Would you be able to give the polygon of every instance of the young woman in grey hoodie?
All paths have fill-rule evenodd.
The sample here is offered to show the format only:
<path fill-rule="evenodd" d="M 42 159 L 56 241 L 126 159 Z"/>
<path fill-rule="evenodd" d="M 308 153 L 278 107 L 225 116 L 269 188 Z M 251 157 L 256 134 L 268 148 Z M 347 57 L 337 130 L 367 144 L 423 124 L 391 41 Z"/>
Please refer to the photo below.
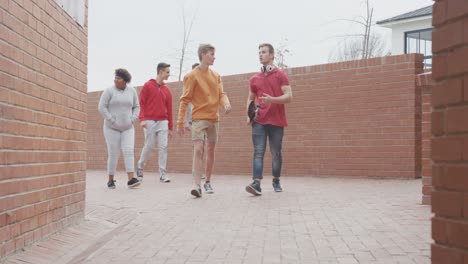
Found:
<path fill-rule="evenodd" d="M 129 188 L 133 188 L 141 184 L 134 176 L 134 148 L 135 134 L 133 124 L 138 118 L 140 107 L 137 93 L 135 89 L 127 84 L 131 82 L 131 75 L 126 69 L 116 69 L 115 74 L 114 85 L 106 89 L 101 96 L 98 109 L 104 120 L 103 132 L 107 145 L 108 154 L 107 169 L 109 177 L 107 185 L 109 189 L 115 189 L 115 182 L 114 177 L 120 152 L 122 149 L 126 171 L 128 175 L 128 180 L 127 184 Z"/>

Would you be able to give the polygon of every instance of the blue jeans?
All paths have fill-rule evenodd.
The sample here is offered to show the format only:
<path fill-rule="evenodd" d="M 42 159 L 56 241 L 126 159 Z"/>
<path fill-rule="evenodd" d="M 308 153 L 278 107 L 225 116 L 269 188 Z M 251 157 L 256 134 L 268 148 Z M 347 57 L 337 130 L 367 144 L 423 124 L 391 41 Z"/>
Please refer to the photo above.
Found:
<path fill-rule="evenodd" d="M 252 128 L 252 141 L 254 146 L 253 169 L 253 179 L 263 179 L 263 164 L 267 138 L 268 136 L 270 150 L 272 157 L 272 175 L 275 177 L 280 177 L 281 173 L 282 163 L 282 155 L 281 153 L 284 128 L 276 126 L 270 125 L 262 125 L 257 123 L 253 123 Z"/>

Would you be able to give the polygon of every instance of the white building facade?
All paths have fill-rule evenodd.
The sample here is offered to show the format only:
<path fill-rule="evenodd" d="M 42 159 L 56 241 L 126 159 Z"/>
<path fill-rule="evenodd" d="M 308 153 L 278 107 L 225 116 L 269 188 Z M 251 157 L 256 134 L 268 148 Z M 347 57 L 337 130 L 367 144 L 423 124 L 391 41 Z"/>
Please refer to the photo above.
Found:
<path fill-rule="evenodd" d="M 420 53 L 424 55 L 425 68 L 432 68 L 432 5 L 420 9 L 377 22 L 378 25 L 384 27 L 392 29 L 392 55 L 415 53 Z"/>

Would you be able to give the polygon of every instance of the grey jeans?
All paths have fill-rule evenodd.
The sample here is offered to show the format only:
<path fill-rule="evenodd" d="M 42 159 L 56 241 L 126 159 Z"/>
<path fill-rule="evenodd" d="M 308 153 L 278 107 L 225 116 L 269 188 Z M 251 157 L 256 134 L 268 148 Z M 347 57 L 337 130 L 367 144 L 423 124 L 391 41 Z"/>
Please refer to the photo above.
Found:
<path fill-rule="evenodd" d="M 108 153 L 108 157 L 107 166 L 108 175 L 114 175 L 116 170 L 117 165 L 120 153 L 120 150 L 122 150 L 126 172 L 129 173 L 134 172 L 134 136 L 135 134 L 133 126 L 129 129 L 122 132 L 108 127 L 104 125 L 103 130 L 104 136 L 106 141 Z"/>
<path fill-rule="evenodd" d="M 166 171 L 167 157 L 168 135 L 168 120 L 157 121 L 151 120 L 146 120 L 145 137 L 145 143 L 141 153 L 140 158 L 138 162 L 138 168 L 143 169 L 153 150 L 155 146 L 156 136 L 157 138 L 158 142 L 159 156 L 158 154 L 159 162 L 159 166 L 160 176 L 165 175 Z"/>

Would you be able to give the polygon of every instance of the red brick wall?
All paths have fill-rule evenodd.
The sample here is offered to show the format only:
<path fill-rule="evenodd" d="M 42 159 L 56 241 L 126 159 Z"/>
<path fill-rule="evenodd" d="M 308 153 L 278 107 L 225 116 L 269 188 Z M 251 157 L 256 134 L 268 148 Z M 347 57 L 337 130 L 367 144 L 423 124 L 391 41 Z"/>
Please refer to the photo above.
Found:
<path fill-rule="evenodd" d="M 433 90 L 432 138 L 433 179 L 434 190 L 432 196 L 432 209 L 435 214 L 432 223 L 432 236 L 435 242 L 432 247 L 432 263 L 443 264 L 468 264 L 468 0 L 441 0 L 434 3 L 433 28 L 433 76 L 435 83 Z"/>
<path fill-rule="evenodd" d="M 13 252 L 53 233 L 65 226 L 83 218 L 85 195 L 86 146 L 87 54 L 87 28 L 82 28 L 52 0 L 6 0 L 0 2 L 0 135 L 0 259 Z"/>
<path fill-rule="evenodd" d="M 422 161 L 421 162 L 422 167 L 421 171 L 422 181 L 422 204 L 431 204 L 432 182 L 432 170 L 431 147 L 432 130 L 431 125 L 432 125 L 431 121 L 432 109 L 431 101 L 432 91 L 434 83 L 431 73 L 424 74 L 418 75 L 417 84 L 420 88 L 422 95 L 422 113 L 421 128 L 422 132 L 421 157 Z"/>
<path fill-rule="evenodd" d="M 285 131 L 283 175 L 355 176 L 401 177 L 412 178 L 420 176 L 420 132 L 420 96 L 417 91 L 415 83 L 416 74 L 422 73 L 422 57 L 418 55 L 401 55 L 374 59 L 313 66 L 289 69 L 289 74 L 294 96 L 293 102 L 286 107 L 289 124 Z M 251 130 L 245 123 L 245 105 L 250 74 L 223 76 L 224 86 L 233 106 L 233 112 L 228 115 L 222 115 L 220 137 L 218 146 L 214 174 L 235 174 L 250 175 L 252 170 L 252 155 Z M 88 93 L 88 151 L 88 168 L 97 169 L 105 169 L 107 156 L 106 148 L 102 133 L 102 119 L 97 112 L 97 105 L 101 92 Z M 168 166 L 170 172 L 191 172 L 191 147 L 189 139 L 177 139 L 170 143 Z M 136 157 L 138 158 L 143 142 L 143 134 L 139 127 L 136 131 Z M 268 152 L 265 158 L 265 175 L 271 175 L 271 158 Z M 176 90 L 177 83 L 171 83 L 176 109 L 180 90 Z M 155 153 L 151 163 L 153 171 L 157 161 Z"/>

